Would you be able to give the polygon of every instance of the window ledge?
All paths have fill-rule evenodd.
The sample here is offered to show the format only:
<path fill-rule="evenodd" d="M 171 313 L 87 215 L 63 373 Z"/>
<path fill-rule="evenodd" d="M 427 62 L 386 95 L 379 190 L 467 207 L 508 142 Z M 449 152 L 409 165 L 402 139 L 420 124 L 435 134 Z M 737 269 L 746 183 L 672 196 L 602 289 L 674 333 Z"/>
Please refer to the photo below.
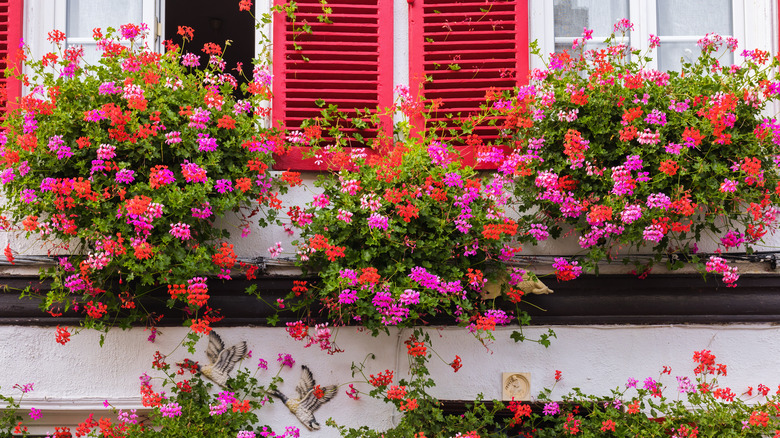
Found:
<path fill-rule="evenodd" d="M 633 275 L 619 274 L 598 276 L 586 275 L 568 282 L 559 282 L 553 277 L 544 277 L 541 281 L 554 292 L 544 295 L 526 294 L 525 299 L 529 304 L 520 307 L 531 315 L 531 325 L 627 324 L 744 323 L 780 322 L 780 274 L 745 274 L 739 279 L 737 288 L 726 287 L 718 278 L 712 277 L 705 279 L 699 274 L 653 274 L 641 279 Z M 277 310 L 270 304 L 283 297 L 292 289 L 294 280 L 306 280 L 313 282 L 313 278 L 274 275 L 261 277 L 250 281 L 240 277 L 231 281 L 214 280 L 210 285 L 211 307 L 222 309 L 224 319 L 215 326 L 267 325 L 267 320 Z M 40 310 L 38 299 L 19 299 L 19 291 L 29 286 L 45 292 L 49 285 L 33 277 L 0 277 L 0 286 L 4 286 L 4 292 L 0 294 L 0 325 L 38 325 L 49 326 L 78 324 L 81 316 L 71 310 L 61 317 L 52 317 Z M 166 326 L 180 326 L 184 320 L 183 315 L 165 317 L 159 325 Z M 264 302 L 243 292 L 252 284 L 266 297 Z M 149 303 L 151 308 L 161 312 L 166 312 L 165 302 L 166 296 L 160 300 Z M 451 325 L 454 321 L 444 318 L 430 320 L 431 325 Z M 280 324 L 297 319 L 294 314 L 280 314 Z M 504 306 L 508 311 L 514 307 Z"/>

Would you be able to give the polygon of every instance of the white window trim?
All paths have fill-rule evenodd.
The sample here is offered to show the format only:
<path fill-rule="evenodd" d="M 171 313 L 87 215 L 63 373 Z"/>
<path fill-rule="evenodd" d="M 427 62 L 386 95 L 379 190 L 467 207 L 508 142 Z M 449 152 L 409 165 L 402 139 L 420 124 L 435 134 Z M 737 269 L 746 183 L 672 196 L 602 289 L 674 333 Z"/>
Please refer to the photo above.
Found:
<path fill-rule="evenodd" d="M 777 52 L 778 28 L 776 7 L 777 2 L 773 0 L 734 0 L 732 5 L 733 27 L 734 35 L 729 35 L 738 39 L 739 47 L 735 55 L 735 61 L 739 61 L 739 54 L 745 49 L 763 49 L 773 53 Z M 555 43 L 554 28 L 554 9 L 552 0 L 529 0 L 531 41 L 537 40 L 541 51 L 544 55 L 554 52 Z M 629 0 L 629 18 L 635 25 L 635 29 L 630 35 L 632 46 L 645 52 L 649 47 L 649 34 L 657 35 L 656 0 Z M 531 68 L 544 68 L 543 64 L 539 58 L 531 55 Z M 674 40 L 681 37 L 661 37 L 661 43 Z M 695 37 L 694 42 L 705 35 L 685 37 L 686 42 Z M 658 64 L 653 60 L 649 67 L 656 68 Z"/>
<path fill-rule="evenodd" d="M 52 46 L 47 39 L 48 32 L 55 29 L 66 32 L 67 26 L 67 0 L 25 0 L 24 15 L 25 19 L 24 40 L 31 49 L 33 58 L 40 59 L 51 50 Z M 151 33 L 149 43 L 154 45 L 155 49 L 159 50 L 162 39 L 158 31 L 160 11 L 164 11 L 163 4 L 164 0 L 143 0 L 142 10 L 143 22 L 148 25 Z M 95 42 L 92 38 L 84 37 L 80 38 L 67 38 L 66 43 L 71 45 L 76 44 L 91 44 Z"/>

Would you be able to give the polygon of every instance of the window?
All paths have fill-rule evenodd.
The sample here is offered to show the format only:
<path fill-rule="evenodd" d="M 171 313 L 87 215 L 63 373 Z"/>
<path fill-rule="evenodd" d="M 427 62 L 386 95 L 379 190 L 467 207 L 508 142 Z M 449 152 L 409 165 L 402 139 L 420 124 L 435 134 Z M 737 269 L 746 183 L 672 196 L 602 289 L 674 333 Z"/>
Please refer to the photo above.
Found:
<path fill-rule="evenodd" d="M 244 74 L 251 78 L 252 63 L 257 47 L 255 35 L 254 20 L 250 13 L 240 10 L 238 6 L 238 0 L 233 1 L 219 2 L 211 0 L 165 0 L 161 10 L 162 14 L 161 25 L 162 34 L 158 42 L 162 39 L 172 40 L 176 43 L 181 43 L 181 38 L 178 34 L 178 26 L 187 26 L 195 29 L 194 38 L 183 47 L 184 52 L 191 52 L 197 55 L 201 55 L 201 65 L 206 65 L 206 57 L 201 50 L 205 44 L 210 42 L 220 45 L 224 50 L 223 59 L 226 64 L 226 70 L 236 75 L 239 83 L 244 83 L 243 77 L 234 70 L 240 62 Z M 231 40 L 230 46 L 225 47 L 226 40 Z"/>
<path fill-rule="evenodd" d="M 626 43 L 643 51 L 648 50 L 650 34 L 658 36 L 661 42 L 649 67 L 661 70 L 679 70 L 681 59 L 694 60 L 700 52 L 696 42 L 708 33 L 717 33 L 724 37 L 736 37 L 740 44 L 737 53 L 724 53 L 721 62 L 727 64 L 737 61 L 742 49 L 759 47 L 766 49 L 777 47 L 773 21 L 775 2 L 758 2 L 748 10 L 744 2 L 739 0 L 611 0 L 607 1 L 591 0 L 530 0 L 532 9 L 531 26 L 532 39 L 538 39 L 543 54 L 570 48 L 573 40 L 581 36 L 583 28 L 594 29 L 591 47 L 598 46 L 612 31 L 612 25 L 620 19 L 627 18 L 634 24 L 634 28 L 629 34 Z M 542 67 L 541 61 L 532 58 L 532 67 Z"/>
<path fill-rule="evenodd" d="M 233 41 L 224 56 L 229 69 L 234 69 L 239 61 L 248 68 L 256 52 L 254 21 L 248 13 L 239 10 L 237 0 L 228 7 L 225 3 L 208 0 L 0 0 L 21 5 L 32 18 L 24 30 L 25 41 L 31 49 L 33 58 L 39 59 L 51 49 L 51 44 L 46 40 L 48 32 L 55 29 L 65 32 L 68 45 L 84 45 L 86 61 L 91 63 L 98 61 L 98 54 L 92 30 L 98 26 L 104 30 L 109 26 L 118 29 L 120 25 L 130 23 L 147 23 L 151 36 L 146 40 L 154 50 L 162 50 L 162 40 L 168 39 L 178 40 L 177 32 L 178 26 L 188 26 L 197 30 L 194 40 L 188 43 L 184 50 L 199 54 L 204 42 L 215 42 L 223 47 L 226 40 Z"/>
<path fill-rule="evenodd" d="M 111 27 L 118 30 L 120 25 L 131 23 L 139 23 L 143 22 L 152 28 L 152 23 L 156 23 L 154 5 L 154 0 L 68 0 L 65 21 L 65 25 L 57 28 L 64 31 L 67 38 L 66 42 L 67 46 L 80 45 L 84 47 L 86 62 L 93 64 L 99 61 L 100 55 L 93 37 L 93 29 L 101 27 L 105 33 L 106 28 Z M 156 29 L 152 29 L 153 35 Z"/>
<path fill-rule="evenodd" d="M 274 89 L 274 123 L 295 131 L 304 119 L 318 116 L 320 109 L 313 101 L 321 98 L 343 109 L 389 107 L 393 101 L 393 85 L 408 84 L 413 91 L 421 91 L 427 98 L 443 100 L 437 117 L 475 112 L 489 87 L 510 88 L 523 82 L 530 67 L 542 67 L 541 61 L 528 53 L 528 41 L 538 40 L 543 54 L 570 47 L 573 39 L 580 36 L 584 27 L 594 29 L 593 45 L 607 37 L 616 21 L 626 17 L 636 25 L 627 42 L 638 48 L 646 50 L 650 33 L 661 38 L 657 59 L 649 66 L 661 69 L 678 68 L 680 57 L 694 57 L 698 51 L 696 41 L 710 31 L 739 38 L 739 52 L 725 56 L 737 60 L 742 49 L 759 48 L 776 50 L 778 34 L 776 30 L 777 0 L 757 0 L 748 8 L 739 0 L 500 0 L 329 0 L 331 24 L 316 19 L 323 12 L 320 0 L 302 0 L 298 3 L 297 24 L 276 13 L 273 29 Z M 45 33 L 54 28 L 67 30 L 69 44 L 91 44 L 91 27 L 122 24 L 140 19 L 150 24 L 157 46 L 164 39 L 174 38 L 178 25 L 192 26 L 208 40 L 233 39 L 228 55 L 239 51 L 243 54 L 227 63 L 245 62 L 261 50 L 246 23 L 233 20 L 239 16 L 251 21 L 248 13 L 238 11 L 237 2 L 226 4 L 202 0 L 2 0 L 9 4 L 25 5 L 35 18 L 24 36 L 34 51 L 33 56 L 39 58 L 49 49 Z M 301 159 L 301 149 L 279 159 L 278 169 L 314 170 L 319 166 Z M 267 5 L 256 0 L 255 17 L 267 12 Z M 312 27 L 313 34 L 302 33 L 295 27 L 305 23 Z M 367 129 L 357 133 L 370 140 L 377 132 Z M 481 128 L 476 133 L 490 138 L 491 131 Z M 240 28 L 242 33 L 228 36 L 225 32 Z M 193 41 L 189 51 L 199 51 Z M 381 129 L 389 129 L 389 117 Z"/>

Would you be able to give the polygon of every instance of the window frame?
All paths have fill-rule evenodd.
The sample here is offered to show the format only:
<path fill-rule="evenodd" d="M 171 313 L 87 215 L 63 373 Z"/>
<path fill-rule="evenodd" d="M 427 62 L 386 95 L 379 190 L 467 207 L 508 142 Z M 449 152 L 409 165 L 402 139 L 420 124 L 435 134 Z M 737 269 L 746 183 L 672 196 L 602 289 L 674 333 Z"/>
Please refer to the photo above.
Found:
<path fill-rule="evenodd" d="M 772 17 L 778 17 L 778 5 L 780 1 L 753 1 L 749 8 L 743 0 L 732 1 L 733 35 L 727 35 L 737 38 L 740 44 L 735 56 L 735 61 L 743 49 L 762 48 L 777 51 L 779 39 L 777 23 Z M 635 30 L 630 32 L 630 39 L 632 46 L 644 52 L 649 49 L 649 34 L 657 35 L 657 18 L 656 14 L 657 0 L 629 0 L 629 19 L 635 26 Z M 554 53 L 555 46 L 553 2 L 549 0 L 529 0 L 531 4 L 531 40 L 537 40 L 542 54 Z M 544 68 L 544 64 L 536 56 L 531 59 L 531 68 Z M 685 37 L 661 37 L 661 45 L 665 41 L 670 42 L 685 38 L 688 42 L 693 36 Z M 657 62 L 654 58 L 648 65 L 649 68 L 657 68 Z"/>

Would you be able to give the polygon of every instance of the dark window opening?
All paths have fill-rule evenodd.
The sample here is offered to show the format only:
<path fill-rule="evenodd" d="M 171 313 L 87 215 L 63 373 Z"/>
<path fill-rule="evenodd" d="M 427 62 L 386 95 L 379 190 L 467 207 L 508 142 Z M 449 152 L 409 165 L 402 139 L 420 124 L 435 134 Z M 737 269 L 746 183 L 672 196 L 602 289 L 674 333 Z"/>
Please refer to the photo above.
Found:
<path fill-rule="evenodd" d="M 177 34 L 179 26 L 188 26 L 194 29 L 194 39 L 183 46 L 183 53 L 190 52 L 200 56 L 200 63 L 202 67 L 208 64 L 208 56 L 202 50 L 205 44 L 210 42 L 217 44 L 224 50 L 225 72 L 233 74 L 241 84 L 247 81 L 235 70 L 238 63 L 242 63 L 244 75 L 251 79 L 252 71 L 252 60 L 255 54 L 255 20 L 249 12 L 239 10 L 237 2 L 228 4 L 212 0 L 167 0 L 165 8 L 165 38 L 181 45 L 182 41 L 181 36 Z M 226 48 L 224 43 L 230 39 L 230 45 Z"/>

